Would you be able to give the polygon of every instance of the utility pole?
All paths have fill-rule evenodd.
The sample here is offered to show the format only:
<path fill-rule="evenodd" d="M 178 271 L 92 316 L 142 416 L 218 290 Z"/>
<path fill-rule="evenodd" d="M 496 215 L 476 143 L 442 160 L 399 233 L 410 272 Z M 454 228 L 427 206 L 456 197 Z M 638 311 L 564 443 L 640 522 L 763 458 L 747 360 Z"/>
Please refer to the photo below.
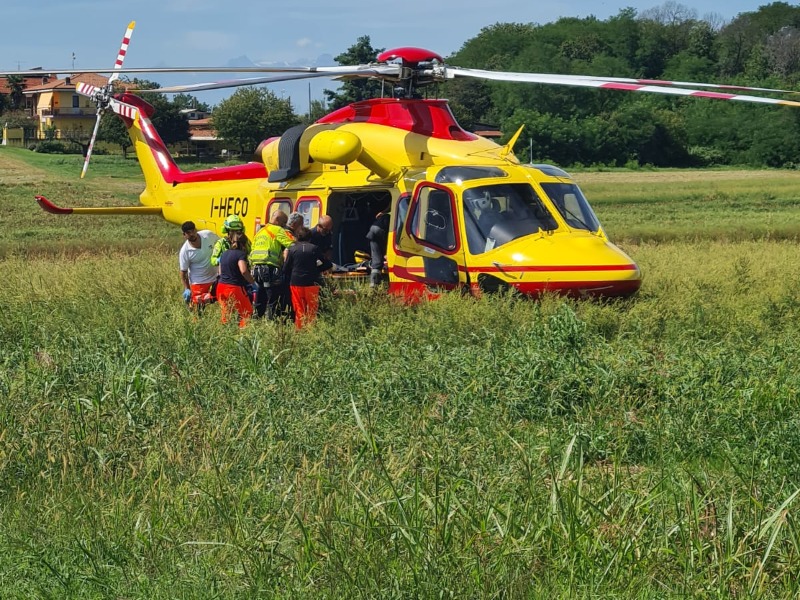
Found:
<path fill-rule="evenodd" d="M 73 51 L 71 56 L 72 58 L 72 68 L 74 72 L 75 67 L 75 63 L 76 55 Z"/>

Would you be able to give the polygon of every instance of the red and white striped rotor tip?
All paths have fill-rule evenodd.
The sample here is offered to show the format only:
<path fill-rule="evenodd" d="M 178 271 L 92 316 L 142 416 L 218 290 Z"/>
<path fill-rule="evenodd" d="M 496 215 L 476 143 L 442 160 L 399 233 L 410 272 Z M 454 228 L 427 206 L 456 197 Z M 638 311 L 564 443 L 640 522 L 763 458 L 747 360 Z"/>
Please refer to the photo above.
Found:
<path fill-rule="evenodd" d="M 114 71 L 109 79 L 109 83 L 111 83 L 119 77 L 119 71 L 122 67 L 126 56 L 135 25 L 135 21 L 131 21 L 128 25 L 120 47 L 114 67 Z"/>

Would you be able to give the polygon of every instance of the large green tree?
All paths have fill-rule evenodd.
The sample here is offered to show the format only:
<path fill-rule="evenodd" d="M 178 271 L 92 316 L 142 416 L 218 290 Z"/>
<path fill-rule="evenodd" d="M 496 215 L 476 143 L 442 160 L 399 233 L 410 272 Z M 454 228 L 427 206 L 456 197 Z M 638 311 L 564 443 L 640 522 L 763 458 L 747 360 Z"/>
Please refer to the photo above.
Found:
<path fill-rule="evenodd" d="M 173 96 L 172 99 L 172 103 L 176 105 L 180 109 L 193 109 L 206 112 L 211 112 L 211 108 L 207 103 L 199 101 L 195 96 L 189 94 L 181 93 Z"/>
<path fill-rule="evenodd" d="M 252 153 L 261 141 L 267 138 L 280 135 L 288 128 L 298 124 L 300 120 L 293 110 L 289 99 L 278 98 L 273 92 L 263 88 L 241 88 L 217 106 L 212 115 L 212 123 L 219 136 L 226 141 L 236 146 L 242 154 Z"/>

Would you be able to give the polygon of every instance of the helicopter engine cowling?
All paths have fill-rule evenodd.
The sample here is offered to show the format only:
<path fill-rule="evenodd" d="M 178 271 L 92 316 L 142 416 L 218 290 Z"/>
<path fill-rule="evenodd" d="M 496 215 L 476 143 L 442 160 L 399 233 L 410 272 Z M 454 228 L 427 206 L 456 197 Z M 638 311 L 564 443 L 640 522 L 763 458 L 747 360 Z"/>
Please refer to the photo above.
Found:
<path fill-rule="evenodd" d="M 353 133 L 342 131 L 326 130 L 318 133 L 311 139 L 308 148 L 309 154 L 314 160 L 328 164 L 346 165 L 358 160 L 363 148 L 360 138 Z"/>
<path fill-rule="evenodd" d="M 309 155 L 313 160 L 327 164 L 333 164 L 345 166 L 353 162 L 358 161 L 382 179 L 389 180 L 397 179 L 401 172 L 399 167 L 386 159 L 366 149 L 358 136 L 350 132 L 335 130 L 325 130 L 318 133 L 310 140 L 308 148 Z"/>

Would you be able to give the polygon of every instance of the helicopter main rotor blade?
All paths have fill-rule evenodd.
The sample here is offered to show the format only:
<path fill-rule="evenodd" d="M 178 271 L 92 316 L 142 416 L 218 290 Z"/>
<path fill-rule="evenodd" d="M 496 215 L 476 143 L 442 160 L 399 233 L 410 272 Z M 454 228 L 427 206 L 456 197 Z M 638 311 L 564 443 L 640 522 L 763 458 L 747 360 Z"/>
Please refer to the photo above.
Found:
<path fill-rule="evenodd" d="M 787 94 L 798 94 L 800 91 L 725 84 L 644 79 L 582 75 L 572 75 L 529 73 L 489 71 L 456 67 L 447 67 L 448 78 L 463 76 L 505 81 L 538 82 L 529 80 L 530 77 L 541 78 L 549 78 L 570 79 L 578 81 L 593 81 L 612 82 L 671 87 L 675 86 L 688 88 L 696 87 L 726 90 L 751 91 L 766 93 Z"/>
<path fill-rule="evenodd" d="M 386 76 L 399 71 L 395 68 L 387 69 L 368 69 L 348 67 L 344 69 L 338 69 L 334 72 L 324 71 L 289 73 L 285 75 L 236 79 L 217 82 L 190 84 L 149 89 L 129 89 L 128 91 L 134 93 L 185 93 L 208 90 L 229 88 L 311 78 L 330 77 L 334 78 L 343 77 L 375 77 Z"/>
<path fill-rule="evenodd" d="M 121 74 L 200 73 L 326 73 L 332 77 L 360 70 L 365 71 L 378 69 L 381 75 L 392 76 L 400 75 L 400 65 L 374 64 L 364 64 L 355 66 L 338 66 L 316 67 L 312 66 L 296 67 L 261 66 L 241 67 L 131 67 L 108 69 L 86 69 L 80 68 L 40 69 L 24 71 L 0 71 L 0 76 L 13 75 L 38 75 L 68 73 L 101 74 L 116 73 Z"/>
<path fill-rule="evenodd" d="M 628 91 L 707 98 L 712 99 L 752 102 L 800 107 L 800 102 L 796 101 L 776 99 L 758 96 L 706 91 L 659 85 L 652 85 L 622 81 L 609 78 L 589 78 L 558 75 L 528 73 L 498 72 L 459 68 L 448 68 L 447 73 L 448 78 L 463 77 L 501 81 L 535 83 Z"/>

